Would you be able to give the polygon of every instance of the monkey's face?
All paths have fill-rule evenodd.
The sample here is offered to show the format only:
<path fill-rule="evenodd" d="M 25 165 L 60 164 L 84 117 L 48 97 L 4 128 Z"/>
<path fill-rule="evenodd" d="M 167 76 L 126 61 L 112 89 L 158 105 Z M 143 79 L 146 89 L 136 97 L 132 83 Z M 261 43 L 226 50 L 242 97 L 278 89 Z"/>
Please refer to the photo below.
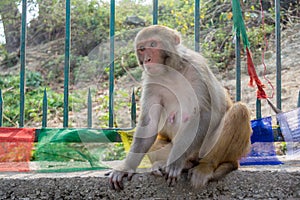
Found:
<path fill-rule="evenodd" d="M 167 55 L 164 50 L 162 43 L 159 40 L 155 39 L 148 39 L 137 43 L 136 48 L 136 52 L 138 61 L 147 74 L 152 75 L 159 75 L 163 73 L 166 69 L 165 62 Z"/>

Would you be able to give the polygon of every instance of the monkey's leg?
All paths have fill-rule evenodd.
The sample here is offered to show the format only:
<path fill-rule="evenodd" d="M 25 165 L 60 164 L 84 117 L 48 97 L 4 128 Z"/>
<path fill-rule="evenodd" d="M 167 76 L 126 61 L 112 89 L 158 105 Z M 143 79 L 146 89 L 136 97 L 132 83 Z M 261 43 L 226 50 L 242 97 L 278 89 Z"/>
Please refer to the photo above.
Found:
<path fill-rule="evenodd" d="M 182 170 L 189 168 L 194 165 L 189 160 L 191 155 L 198 152 L 197 144 L 199 143 L 198 136 L 198 132 L 199 118 L 196 116 L 189 119 L 189 121 L 182 123 L 179 128 L 175 137 L 172 141 L 172 148 L 168 157 L 166 170 L 167 180 L 168 185 L 174 185 L 177 181 L 181 174 Z"/>
<path fill-rule="evenodd" d="M 148 153 L 149 160 L 150 160 L 152 164 L 151 171 L 154 175 L 161 176 L 163 176 L 165 169 L 167 160 L 172 147 L 172 143 L 165 138 L 160 138 L 162 137 L 158 136 L 155 142 Z"/>
<path fill-rule="evenodd" d="M 212 149 L 206 155 L 200 162 L 198 166 L 191 170 L 192 176 L 191 180 L 193 186 L 197 187 L 204 186 L 209 180 L 218 179 L 234 170 L 238 169 L 238 161 L 241 157 L 246 155 L 250 148 L 250 136 L 252 131 L 250 123 L 250 114 L 248 108 L 243 104 L 238 102 L 233 105 L 227 112 L 222 120 L 223 126 L 218 127 L 218 131 L 220 135 L 218 138 L 218 140 Z"/>

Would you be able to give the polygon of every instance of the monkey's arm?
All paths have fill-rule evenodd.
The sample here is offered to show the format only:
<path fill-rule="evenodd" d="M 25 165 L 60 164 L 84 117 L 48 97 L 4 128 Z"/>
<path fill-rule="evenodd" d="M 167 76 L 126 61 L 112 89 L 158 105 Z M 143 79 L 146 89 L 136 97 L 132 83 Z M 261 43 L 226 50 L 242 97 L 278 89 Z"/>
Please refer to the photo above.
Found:
<path fill-rule="evenodd" d="M 197 149 L 201 140 L 199 140 L 199 130 L 197 129 L 203 129 L 203 127 L 199 127 L 199 120 L 200 114 L 197 114 L 189 118 L 187 122 L 181 124 L 181 125 L 177 133 L 175 138 L 172 140 L 173 146 L 170 152 L 169 158 L 168 158 L 166 170 L 167 176 L 167 181 L 169 185 L 174 185 L 179 177 L 184 167 L 189 156 L 193 154 L 194 151 L 197 151 Z"/>
<path fill-rule="evenodd" d="M 135 131 L 133 142 L 130 151 L 127 156 L 125 162 L 125 166 L 130 169 L 136 169 L 146 152 L 147 153 L 148 152 L 150 148 L 153 144 L 156 139 L 158 131 L 158 126 L 162 109 L 162 106 L 159 104 L 151 104 L 150 106 L 146 105 L 143 106 L 143 110 L 141 116 L 136 132 Z"/>
<path fill-rule="evenodd" d="M 144 156 L 148 151 L 154 142 L 157 136 L 158 128 L 159 121 L 162 108 L 160 104 L 152 104 L 150 99 L 148 100 L 151 104 L 143 104 L 142 109 L 141 117 L 138 124 L 137 129 L 135 133 L 132 145 L 123 165 L 118 168 L 111 173 L 109 181 L 112 189 L 120 190 L 123 189 L 122 181 L 124 177 L 128 176 L 129 180 L 130 179 Z"/>

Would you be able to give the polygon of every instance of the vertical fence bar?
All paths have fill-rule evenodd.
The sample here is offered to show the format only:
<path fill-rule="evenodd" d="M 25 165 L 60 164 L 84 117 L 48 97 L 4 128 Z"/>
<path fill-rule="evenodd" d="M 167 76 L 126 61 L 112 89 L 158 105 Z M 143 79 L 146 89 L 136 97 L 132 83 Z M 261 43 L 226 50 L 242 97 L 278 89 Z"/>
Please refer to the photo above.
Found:
<path fill-rule="evenodd" d="M 297 105 L 299 109 L 300 107 L 300 91 L 299 89 L 298 98 L 298 104 Z M 0 117 L 1 117 L 1 116 L 0 115 Z"/>
<path fill-rule="evenodd" d="M 235 49 L 236 65 L 236 101 L 240 101 L 241 99 L 241 63 L 240 46 L 240 36 L 241 35 L 237 34 L 235 36 Z"/>
<path fill-rule="evenodd" d="M 261 117 L 261 100 L 257 99 L 256 102 L 256 119 L 260 119 Z"/>
<path fill-rule="evenodd" d="M 194 31 L 195 37 L 194 39 L 195 51 L 199 52 L 200 50 L 200 0 L 195 0 L 194 23 L 195 24 L 194 27 Z"/>
<path fill-rule="evenodd" d="M 115 26 L 115 0 L 111 0 L 110 3 L 110 63 L 109 82 L 109 127 L 112 128 L 114 124 L 114 44 Z"/>
<path fill-rule="evenodd" d="M 71 25 L 70 20 L 71 22 L 70 3 L 71 5 L 70 0 L 66 0 L 66 10 L 65 33 L 65 57 L 64 76 L 64 110 L 63 125 L 65 128 L 68 127 L 69 111 L 69 81 L 70 61 L 70 33 Z"/>
<path fill-rule="evenodd" d="M 276 39 L 276 94 L 277 108 L 281 110 L 281 37 L 280 14 L 280 0 L 275 0 L 276 19 L 275 25 Z"/>
<path fill-rule="evenodd" d="M 134 88 L 132 92 L 131 105 L 131 126 L 133 129 L 136 125 L 136 101 L 135 97 Z"/>
<path fill-rule="evenodd" d="M 158 0 L 153 0 L 153 25 L 157 25 L 158 23 Z"/>
<path fill-rule="evenodd" d="M 25 75 L 26 55 L 26 32 L 27 12 L 27 0 L 22 0 L 22 17 L 21 34 L 21 38 L 20 57 L 21 66 L 20 71 L 20 112 L 19 127 L 23 127 L 24 126 L 24 122 L 25 104 Z"/>
<path fill-rule="evenodd" d="M 4 126 L 3 125 L 3 102 L 2 91 L 0 88 L 0 127 Z"/>
<path fill-rule="evenodd" d="M 42 111 L 43 109 L 42 116 L 42 128 L 48 127 L 47 126 L 47 114 L 48 108 L 47 95 L 47 91 L 45 87 L 44 91 L 43 100 L 43 104 Z"/>
<path fill-rule="evenodd" d="M 92 126 L 92 101 L 90 88 L 89 87 L 87 100 L 88 110 L 87 119 L 88 125 L 87 123 L 88 128 L 91 128 Z"/>

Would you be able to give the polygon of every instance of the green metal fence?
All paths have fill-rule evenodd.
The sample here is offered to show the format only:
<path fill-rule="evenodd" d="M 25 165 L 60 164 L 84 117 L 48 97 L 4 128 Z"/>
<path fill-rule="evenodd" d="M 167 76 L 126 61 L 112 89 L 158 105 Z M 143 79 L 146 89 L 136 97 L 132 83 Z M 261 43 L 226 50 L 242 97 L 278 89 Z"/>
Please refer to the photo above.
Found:
<path fill-rule="evenodd" d="M 69 80 L 70 64 L 71 16 L 71 0 L 66 0 L 66 9 L 65 17 L 66 15 L 65 28 L 65 52 L 64 75 L 64 100 L 63 123 L 63 127 L 66 128 L 69 126 Z M 24 127 L 25 96 L 25 72 L 26 50 L 26 29 L 27 7 L 27 0 L 22 0 L 22 27 L 21 36 L 20 59 L 20 111 L 19 126 Z M 111 0 L 110 3 L 110 59 L 109 82 L 109 128 L 114 128 L 114 55 L 115 17 L 115 0 Z M 276 20 L 275 19 L 276 33 L 276 103 L 278 108 L 281 109 L 281 47 L 280 42 L 281 38 L 280 27 L 280 0 L 275 0 Z M 241 58 L 240 51 L 241 47 L 240 42 L 240 36 L 236 34 L 236 42 L 235 47 L 236 51 L 236 101 L 241 101 Z M 195 51 L 200 51 L 200 0 L 195 0 L 194 5 L 194 47 Z M 43 106 L 42 127 L 47 127 L 47 90 L 44 91 Z M 91 129 L 92 123 L 92 106 L 91 93 L 89 90 L 88 95 L 88 106 L 87 127 Z M 159 3 L 158 0 L 153 0 L 153 24 L 158 24 L 158 7 Z M 132 93 L 132 99 L 131 114 L 132 126 L 134 126 L 136 120 L 135 99 L 134 93 Z M 3 99 L 1 89 L 0 90 L 0 128 L 3 124 Z M 256 114 L 257 118 L 261 118 L 261 102 L 257 98 L 256 108 L 257 112 Z M 298 106 L 300 106 L 300 90 L 299 92 Z"/>

